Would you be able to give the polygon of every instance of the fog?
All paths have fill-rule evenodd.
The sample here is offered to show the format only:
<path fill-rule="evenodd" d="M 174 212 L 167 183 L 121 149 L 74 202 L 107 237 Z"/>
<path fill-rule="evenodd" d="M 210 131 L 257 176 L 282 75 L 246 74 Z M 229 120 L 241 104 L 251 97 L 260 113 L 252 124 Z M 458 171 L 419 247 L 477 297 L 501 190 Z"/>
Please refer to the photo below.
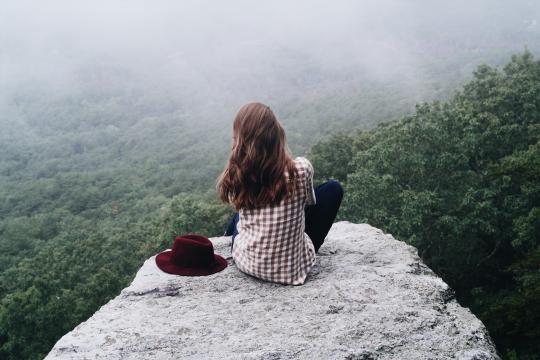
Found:
<path fill-rule="evenodd" d="M 354 1 L 197 1 L 4 1 L 0 8 L 0 102 L 8 106 L 17 99 L 60 98 L 77 94 L 97 93 L 104 96 L 136 91 L 169 98 L 182 106 L 203 109 L 220 108 L 230 113 L 246 101 L 259 100 L 278 105 L 350 90 L 363 91 L 369 86 L 389 86 L 404 95 L 409 103 L 441 97 L 469 75 L 479 62 L 504 63 L 511 53 L 520 52 L 527 46 L 533 53 L 540 48 L 540 3 L 536 1 Z"/>

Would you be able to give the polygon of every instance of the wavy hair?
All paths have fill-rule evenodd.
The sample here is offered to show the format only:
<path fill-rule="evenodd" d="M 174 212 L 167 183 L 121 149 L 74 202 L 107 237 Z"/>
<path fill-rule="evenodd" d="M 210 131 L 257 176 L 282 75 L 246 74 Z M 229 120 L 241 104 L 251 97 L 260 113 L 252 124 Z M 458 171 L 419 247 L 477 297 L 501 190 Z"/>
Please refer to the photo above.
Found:
<path fill-rule="evenodd" d="M 217 179 L 216 189 L 221 200 L 234 206 L 237 211 L 242 208 L 251 209 L 262 207 L 268 205 L 275 205 L 293 194 L 297 175 L 295 165 L 287 145 L 285 132 L 283 127 L 269 107 L 257 102 L 252 102 L 241 107 L 236 116 L 233 125 L 233 141 L 232 152 L 224 170 Z"/>

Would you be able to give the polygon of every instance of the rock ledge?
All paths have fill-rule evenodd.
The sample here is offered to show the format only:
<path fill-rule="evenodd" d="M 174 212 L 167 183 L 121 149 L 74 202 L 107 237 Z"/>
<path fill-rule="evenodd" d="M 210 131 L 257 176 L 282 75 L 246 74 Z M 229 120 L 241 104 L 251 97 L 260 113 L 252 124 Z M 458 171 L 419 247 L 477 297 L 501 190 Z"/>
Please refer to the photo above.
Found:
<path fill-rule="evenodd" d="M 453 291 L 419 259 L 416 249 L 369 225 L 340 222 L 333 226 L 306 283 L 301 286 L 287 286 L 260 281 L 238 271 L 230 258 L 228 267 L 222 272 L 206 277 L 180 277 L 161 272 L 156 266 L 153 257 L 147 260 L 137 274 L 132 284 L 83 323 L 59 340 L 45 359 L 346 359 L 350 360 L 405 359 L 500 359 L 483 324 L 467 309 L 460 306 L 453 297 Z M 211 238 L 218 254 L 229 257 L 230 237 Z"/>

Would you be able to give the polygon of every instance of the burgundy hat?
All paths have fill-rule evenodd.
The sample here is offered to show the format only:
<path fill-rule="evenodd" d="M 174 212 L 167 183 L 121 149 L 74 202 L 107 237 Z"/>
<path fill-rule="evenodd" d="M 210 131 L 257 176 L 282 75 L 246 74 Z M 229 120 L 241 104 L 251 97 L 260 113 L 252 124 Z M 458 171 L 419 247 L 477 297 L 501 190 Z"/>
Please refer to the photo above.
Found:
<path fill-rule="evenodd" d="M 203 276 L 213 274 L 223 270 L 227 267 L 227 261 L 222 257 L 214 253 L 213 244 L 209 239 L 203 236 L 194 234 L 176 236 L 172 249 L 158 254 L 155 259 L 157 266 L 163 271 L 172 274 L 187 276 Z"/>

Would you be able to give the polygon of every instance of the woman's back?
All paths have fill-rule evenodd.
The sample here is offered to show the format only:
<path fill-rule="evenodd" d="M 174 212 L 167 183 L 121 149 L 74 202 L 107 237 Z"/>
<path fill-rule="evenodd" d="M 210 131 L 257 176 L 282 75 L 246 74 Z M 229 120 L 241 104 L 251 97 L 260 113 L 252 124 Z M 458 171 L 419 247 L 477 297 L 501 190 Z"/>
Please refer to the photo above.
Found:
<path fill-rule="evenodd" d="M 236 212 L 225 234 L 232 235 L 233 245 L 232 254 L 238 269 L 257 278 L 279 283 L 298 285 L 303 284 L 315 261 L 315 255 L 328 233 L 339 208 L 343 193 L 341 186 L 337 181 L 328 181 L 313 189 L 313 166 L 306 158 L 300 157 L 293 159 L 287 146 L 285 130 L 269 107 L 261 103 L 254 102 L 243 105 L 238 112 L 233 123 L 232 149 L 228 162 L 217 181 L 216 189 L 221 200 L 234 206 Z"/>
<path fill-rule="evenodd" d="M 294 160 L 297 171 L 297 175 L 294 193 L 290 198 L 284 199 L 278 204 L 252 209 L 239 209 L 240 219 L 237 226 L 239 232 L 235 239 L 232 254 L 237 267 L 242 271 L 259 278 L 274 282 L 297 285 L 304 283 L 309 272 L 315 261 L 315 251 L 312 241 L 305 232 L 305 206 L 315 204 L 315 195 L 313 187 L 313 168 L 309 160 L 303 157 L 298 157 Z"/>

